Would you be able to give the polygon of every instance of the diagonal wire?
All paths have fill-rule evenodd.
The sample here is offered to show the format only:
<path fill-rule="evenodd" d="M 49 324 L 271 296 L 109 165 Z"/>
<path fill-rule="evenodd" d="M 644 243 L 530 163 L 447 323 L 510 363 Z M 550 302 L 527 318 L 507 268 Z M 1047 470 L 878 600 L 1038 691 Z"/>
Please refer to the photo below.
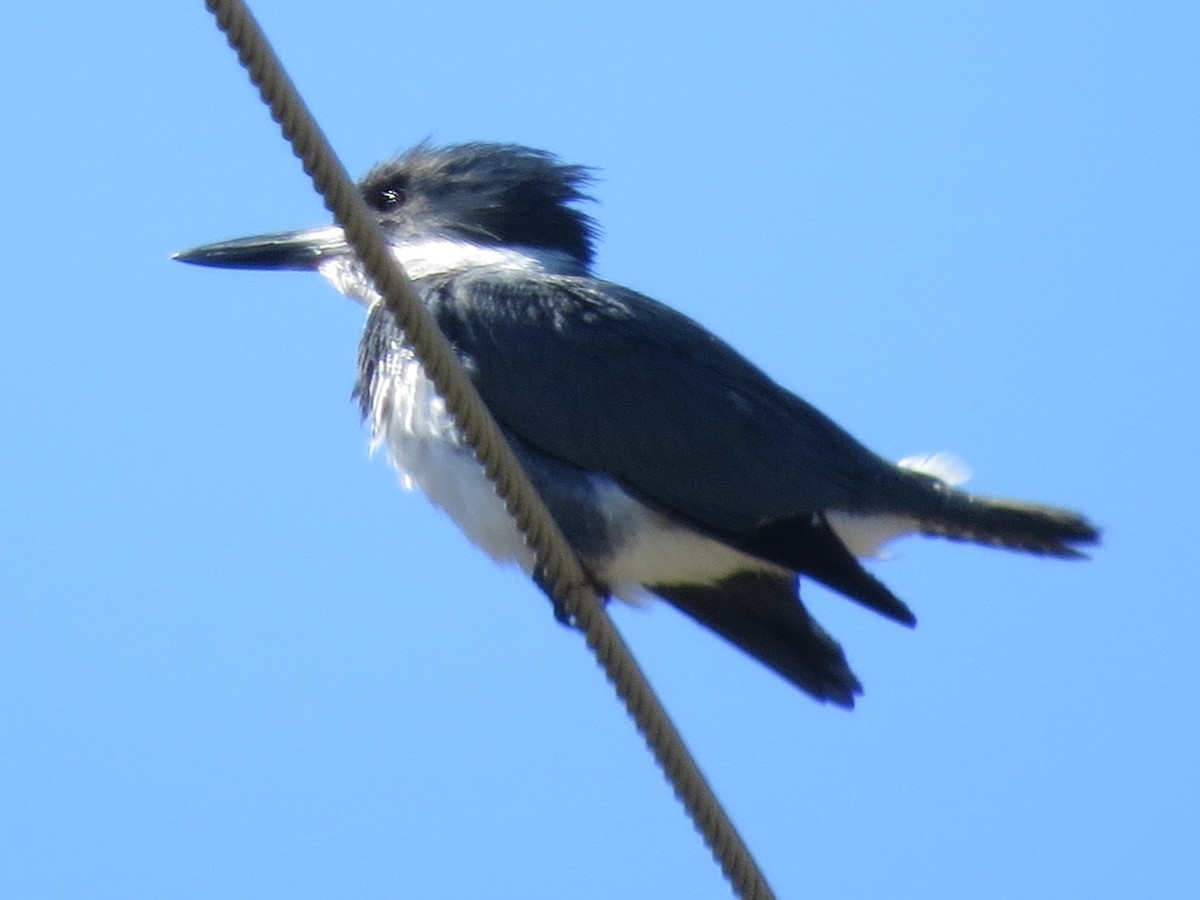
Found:
<path fill-rule="evenodd" d="M 557 616 L 578 626 L 686 809 L 737 894 L 748 900 L 774 900 L 773 892 L 608 615 L 593 584 L 519 464 L 494 420 L 457 362 L 445 338 L 423 309 L 408 279 L 395 260 L 355 187 L 243 0 L 205 0 L 229 42 L 331 212 L 439 393 L 462 435 L 476 455 L 536 557 L 535 580 L 553 600 Z"/>

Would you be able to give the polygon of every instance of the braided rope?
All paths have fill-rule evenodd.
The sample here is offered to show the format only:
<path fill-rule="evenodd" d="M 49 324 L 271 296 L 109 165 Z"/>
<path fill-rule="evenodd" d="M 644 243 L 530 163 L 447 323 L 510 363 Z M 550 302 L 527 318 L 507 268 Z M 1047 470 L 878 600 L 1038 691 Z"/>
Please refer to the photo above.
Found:
<path fill-rule="evenodd" d="M 473 450 L 536 557 L 535 579 L 554 602 L 556 615 L 579 628 L 686 809 L 738 896 L 751 900 L 773 900 L 774 894 L 601 603 L 595 588 L 441 334 L 420 303 L 408 279 L 395 260 L 357 190 L 243 0 L 205 0 L 259 93 L 364 267 L 446 405 L 464 439 Z"/>

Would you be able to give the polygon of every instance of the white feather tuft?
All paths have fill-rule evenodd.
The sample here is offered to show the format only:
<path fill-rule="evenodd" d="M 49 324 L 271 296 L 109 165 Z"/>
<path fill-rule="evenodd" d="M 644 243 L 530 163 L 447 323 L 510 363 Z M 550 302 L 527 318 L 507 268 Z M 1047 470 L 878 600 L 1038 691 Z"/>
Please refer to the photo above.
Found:
<path fill-rule="evenodd" d="M 901 468 L 935 477 L 950 486 L 957 486 L 966 482 L 971 476 L 971 470 L 964 462 L 951 454 L 942 452 L 932 454 L 906 457 L 896 464 Z"/>

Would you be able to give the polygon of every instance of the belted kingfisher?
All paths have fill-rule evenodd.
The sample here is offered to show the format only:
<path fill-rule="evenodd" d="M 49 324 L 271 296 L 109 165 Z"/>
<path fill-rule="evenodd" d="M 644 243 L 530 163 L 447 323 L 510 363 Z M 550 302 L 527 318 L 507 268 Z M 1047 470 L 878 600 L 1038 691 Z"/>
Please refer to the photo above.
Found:
<path fill-rule="evenodd" d="M 469 143 L 439 148 L 424 144 L 371 170 L 359 187 L 429 313 L 442 329 L 553 515 L 597 585 L 609 596 L 657 595 L 747 652 L 817 699 L 851 708 L 861 688 L 840 647 L 810 615 L 799 598 L 799 575 L 807 576 L 901 624 L 916 624 L 912 611 L 858 563 L 900 535 L 918 533 L 1061 557 L 1081 556 L 1075 546 L 1096 542 L 1099 532 L 1071 510 L 979 496 L 957 489 L 961 469 L 943 455 L 893 464 L 870 451 L 817 409 L 779 385 L 701 325 L 655 300 L 592 275 L 596 223 L 577 207 L 592 176 L 588 168 L 564 164 L 549 153 L 511 144 Z M 377 446 L 384 445 L 406 488 L 417 486 L 492 558 L 532 570 L 533 557 L 336 226 L 214 243 L 177 254 L 184 262 L 219 267 L 317 271 L 367 310 L 354 392 Z"/>

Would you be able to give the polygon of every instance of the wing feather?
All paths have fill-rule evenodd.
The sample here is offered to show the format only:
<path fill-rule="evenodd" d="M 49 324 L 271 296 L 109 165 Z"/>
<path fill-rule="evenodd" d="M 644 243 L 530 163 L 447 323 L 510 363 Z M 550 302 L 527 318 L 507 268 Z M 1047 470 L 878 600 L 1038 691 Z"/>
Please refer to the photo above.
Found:
<path fill-rule="evenodd" d="M 683 315 L 635 292 L 595 279 L 477 270 L 425 280 L 419 285 L 437 321 L 463 359 L 479 391 L 500 423 L 532 447 L 585 469 L 605 472 L 641 499 L 717 537 L 745 537 L 767 522 L 832 509 L 860 510 L 865 486 L 892 468 L 814 408 L 781 387 L 726 344 Z"/>

